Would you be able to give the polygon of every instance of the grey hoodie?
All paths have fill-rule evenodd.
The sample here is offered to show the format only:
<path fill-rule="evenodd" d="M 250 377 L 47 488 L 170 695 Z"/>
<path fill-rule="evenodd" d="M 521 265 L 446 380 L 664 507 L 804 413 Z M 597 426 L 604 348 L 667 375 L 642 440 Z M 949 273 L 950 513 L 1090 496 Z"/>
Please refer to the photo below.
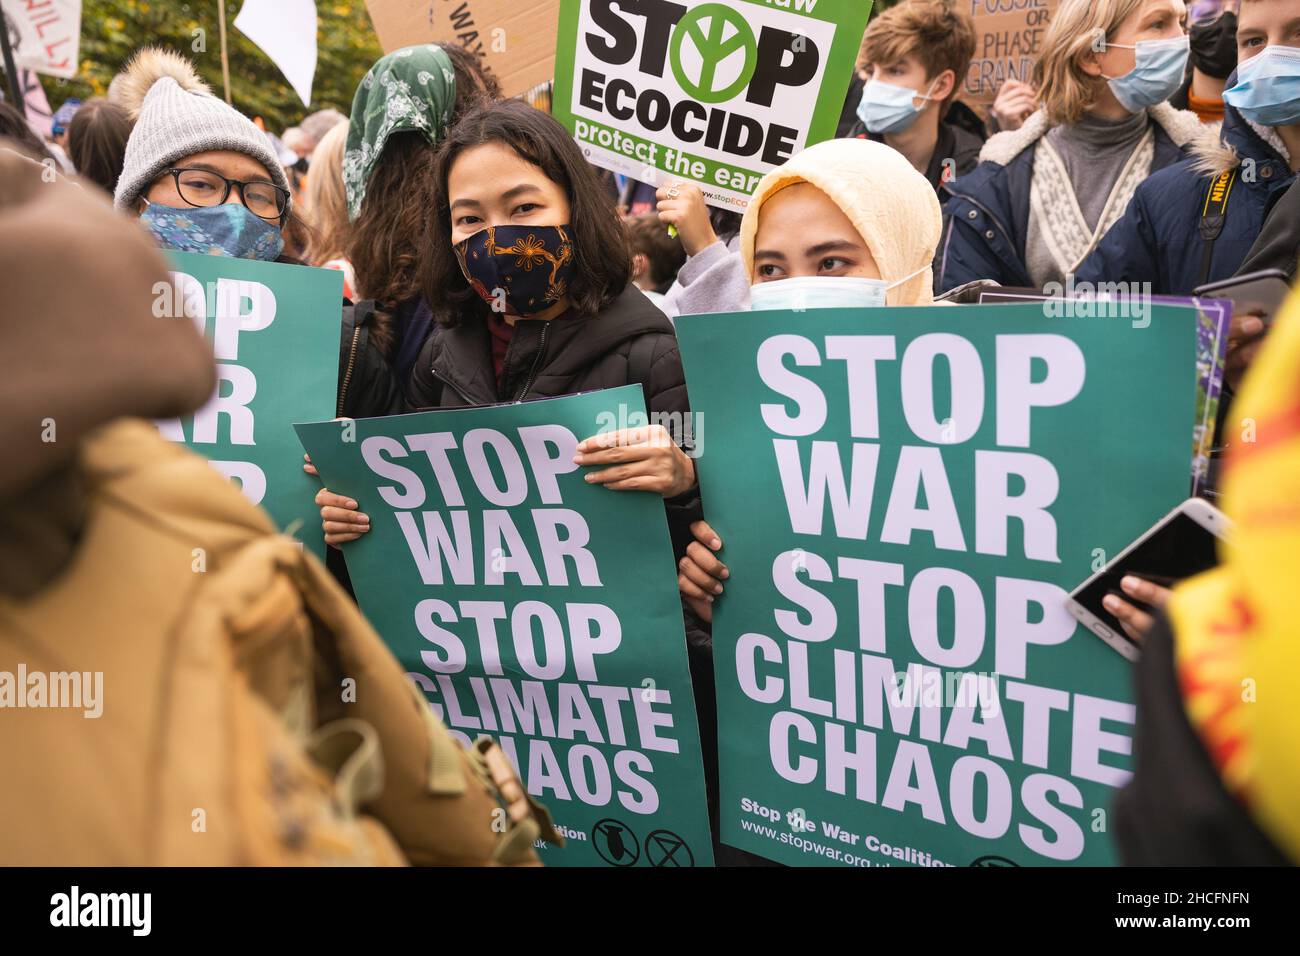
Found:
<path fill-rule="evenodd" d="M 740 238 L 738 234 L 725 245 L 720 239 L 688 259 L 680 269 L 676 280 L 665 296 L 660 308 L 671 320 L 681 315 L 742 311 L 749 309 L 749 282 L 744 270 L 739 250 Z"/>

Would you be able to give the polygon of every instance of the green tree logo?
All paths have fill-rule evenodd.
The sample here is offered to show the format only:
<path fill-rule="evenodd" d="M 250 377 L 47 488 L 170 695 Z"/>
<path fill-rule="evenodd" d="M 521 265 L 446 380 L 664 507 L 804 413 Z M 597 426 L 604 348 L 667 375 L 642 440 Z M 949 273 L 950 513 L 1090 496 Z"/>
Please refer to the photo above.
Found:
<path fill-rule="evenodd" d="M 757 66 L 757 43 L 753 32 L 739 11 L 720 4 L 704 4 L 689 11 L 679 22 L 672 36 L 670 46 L 670 65 L 677 83 L 686 94 L 702 103 L 717 103 L 729 100 L 747 87 Z M 722 90 L 714 88 L 719 65 L 742 49 L 746 62 L 736 79 Z M 700 73 L 697 82 L 688 76 L 682 64 L 682 48 L 687 39 L 693 44 L 701 60 Z M 728 25 L 734 30 L 730 36 L 726 37 Z"/>

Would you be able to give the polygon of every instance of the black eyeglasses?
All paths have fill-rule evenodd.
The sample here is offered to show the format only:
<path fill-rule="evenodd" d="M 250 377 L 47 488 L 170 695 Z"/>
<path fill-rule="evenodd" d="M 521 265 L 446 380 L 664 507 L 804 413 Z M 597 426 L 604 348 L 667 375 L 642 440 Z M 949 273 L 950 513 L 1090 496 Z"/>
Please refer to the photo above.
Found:
<path fill-rule="evenodd" d="M 183 201 L 195 207 L 212 207 L 224 204 L 228 199 L 232 188 L 238 188 L 242 204 L 251 212 L 260 218 L 271 220 L 281 218 L 288 208 L 290 196 L 288 191 L 271 183 L 258 181 L 248 182 L 228 179 L 210 170 L 187 168 L 172 168 L 167 170 L 174 180 L 178 194 Z"/>

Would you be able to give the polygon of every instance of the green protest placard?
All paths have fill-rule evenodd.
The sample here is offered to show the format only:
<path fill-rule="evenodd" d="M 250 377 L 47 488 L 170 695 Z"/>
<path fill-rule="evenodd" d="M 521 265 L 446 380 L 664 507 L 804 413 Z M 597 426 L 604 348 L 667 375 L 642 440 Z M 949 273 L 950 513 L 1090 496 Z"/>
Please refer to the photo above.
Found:
<path fill-rule="evenodd" d="M 264 507 L 280 529 L 297 529 L 293 534 L 320 558 L 325 553 L 318 509 L 313 500 L 320 484 L 302 471 L 302 454 L 292 427 L 295 422 L 329 416 L 335 407 L 343 280 L 338 272 L 290 265 L 188 253 L 169 253 L 174 269 L 170 283 L 161 283 L 154 289 L 155 315 L 190 320 L 206 334 L 216 357 L 219 382 L 212 399 L 191 417 L 158 422 L 162 436 L 194 449 L 236 482 L 251 501 Z"/>
<path fill-rule="evenodd" d="M 567 398 L 365 420 L 299 425 L 299 436 L 330 490 L 353 497 L 371 519 L 371 531 L 344 548 L 349 570 L 362 609 L 454 734 L 466 743 L 483 734 L 494 737 L 515 764 L 528 791 L 549 808 L 567 845 L 538 847 L 547 865 L 708 866 L 712 861 L 700 748 L 673 557 L 662 499 L 648 493 L 618 492 L 587 483 L 573 459 L 578 441 L 645 415 L 641 391 L 633 386 Z"/>
<path fill-rule="evenodd" d="M 1196 405 L 1196 311 L 1153 305 L 1149 326 L 1091 316 L 1047 319 L 1040 305 L 752 313 L 682 317 L 677 326 L 695 412 L 710 425 L 699 466 L 706 517 L 724 542 L 720 556 L 731 571 L 714 617 L 723 842 L 794 865 L 1099 865 L 1114 862 L 1108 815 L 1111 798 L 1131 772 L 1133 720 L 1130 664 L 1070 617 L 1062 603 L 1072 589 L 1188 495 L 1189 445 Z"/>
<path fill-rule="evenodd" d="M 552 113 L 571 130 L 591 163 L 651 183 L 672 177 L 696 183 L 712 205 L 743 211 L 762 176 L 806 147 L 834 137 L 870 10 L 871 0 L 621 0 L 562 0 Z"/>

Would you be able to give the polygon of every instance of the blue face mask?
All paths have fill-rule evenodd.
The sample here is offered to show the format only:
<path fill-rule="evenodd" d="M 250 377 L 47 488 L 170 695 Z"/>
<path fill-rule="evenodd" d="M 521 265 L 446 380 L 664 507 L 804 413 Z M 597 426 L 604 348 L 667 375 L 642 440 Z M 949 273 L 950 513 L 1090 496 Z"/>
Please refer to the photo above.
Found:
<path fill-rule="evenodd" d="M 1300 48 L 1275 45 L 1270 45 L 1258 54 L 1238 66 L 1236 84 L 1224 92 L 1223 100 L 1253 122 L 1269 127 L 1286 126 L 1300 123 Z"/>
<path fill-rule="evenodd" d="M 279 229 L 252 213 L 240 203 L 228 203 L 211 207 L 171 207 L 151 202 L 140 216 L 161 247 L 169 250 L 268 261 L 275 261 L 283 251 L 284 242 Z"/>
<path fill-rule="evenodd" d="M 888 283 L 884 280 L 856 277 L 832 277 L 824 276 L 796 277 L 757 283 L 750 288 L 750 309 L 754 311 L 779 310 L 805 311 L 809 309 L 885 307 L 888 291 L 908 281 L 925 270 L 927 266 L 894 283 Z"/>
<path fill-rule="evenodd" d="M 903 132 L 913 124 L 922 110 L 914 105 L 914 99 L 919 98 L 927 100 L 933 99 L 928 93 L 919 93 L 912 89 L 876 80 L 872 80 L 866 84 L 856 113 L 872 134 L 891 134 Z"/>
<path fill-rule="evenodd" d="M 1180 37 L 1163 40 L 1143 40 L 1134 45 L 1107 44 L 1111 47 L 1135 50 L 1135 68 L 1125 75 L 1108 79 L 1109 87 L 1119 103 L 1131 114 L 1167 101 L 1179 88 L 1183 82 L 1190 51 L 1190 38 L 1184 35 Z"/>

